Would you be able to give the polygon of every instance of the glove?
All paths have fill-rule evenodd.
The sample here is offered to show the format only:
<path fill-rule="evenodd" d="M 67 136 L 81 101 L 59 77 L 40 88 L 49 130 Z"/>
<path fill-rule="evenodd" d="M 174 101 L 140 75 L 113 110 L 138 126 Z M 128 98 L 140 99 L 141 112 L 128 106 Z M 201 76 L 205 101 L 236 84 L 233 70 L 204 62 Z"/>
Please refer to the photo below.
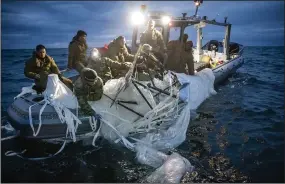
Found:
<path fill-rule="evenodd" d="M 145 58 L 142 56 L 138 56 L 138 60 L 139 59 L 141 60 Z"/>
<path fill-rule="evenodd" d="M 127 69 L 132 67 L 132 63 L 126 62 L 122 64 L 123 66 L 123 68 L 127 68 Z"/>

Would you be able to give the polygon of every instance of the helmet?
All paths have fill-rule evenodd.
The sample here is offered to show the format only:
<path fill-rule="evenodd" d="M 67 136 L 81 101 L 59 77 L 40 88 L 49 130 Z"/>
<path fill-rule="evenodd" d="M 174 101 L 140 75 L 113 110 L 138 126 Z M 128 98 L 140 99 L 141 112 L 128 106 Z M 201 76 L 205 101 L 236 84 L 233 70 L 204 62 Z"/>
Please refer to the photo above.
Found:
<path fill-rule="evenodd" d="M 146 54 L 149 55 L 152 50 L 152 47 L 148 44 L 144 44 L 142 47 L 142 48 L 141 52 Z"/>
<path fill-rule="evenodd" d="M 86 83 L 90 85 L 93 85 L 95 82 L 98 76 L 96 71 L 90 68 L 85 68 L 81 70 L 81 77 L 84 83 Z"/>
<path fill-rule="evenodd" d="M 141 53 L 148 55 L 152 60 L 157 61 L 159 61 L 157 59 L 152 52 L 152 48 L 149 44 L 145 44 L 142 46 Z"/>

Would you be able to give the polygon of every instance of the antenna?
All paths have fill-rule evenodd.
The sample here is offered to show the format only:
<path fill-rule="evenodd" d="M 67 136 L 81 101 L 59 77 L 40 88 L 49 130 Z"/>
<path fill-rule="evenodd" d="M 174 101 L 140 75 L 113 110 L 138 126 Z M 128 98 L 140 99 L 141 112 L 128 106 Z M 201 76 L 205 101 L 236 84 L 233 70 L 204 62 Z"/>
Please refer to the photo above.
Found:
<path fill-rule="evenodd" d="M 224 20 L 225 25 L 227 22 L 227 18 L 229 17 L 225 17 Z"/>
<path fill-rule="evenodd" d="M 194 15 L 196 18 L 198 10 L 199 6 L 203 3 L 203 0 L 194 0 L 195 6 L 196 6 L 196 10 Z"/>

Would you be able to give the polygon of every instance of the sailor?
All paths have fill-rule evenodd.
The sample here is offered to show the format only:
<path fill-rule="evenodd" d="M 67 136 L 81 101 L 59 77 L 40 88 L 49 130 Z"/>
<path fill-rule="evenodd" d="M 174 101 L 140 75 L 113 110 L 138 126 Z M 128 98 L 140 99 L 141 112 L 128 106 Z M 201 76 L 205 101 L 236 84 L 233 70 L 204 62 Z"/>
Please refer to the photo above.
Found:
<path fill-rule="evenodd" d="M 179 73 L 183 73 L 191 75 L 194 75 L 194 63 L 193 59 L 192 46 L 191 41 L 187 42 L 188 36 L 187 34 L 184 34 L 181 43 L 180 39 L 175 41 L 172 41 L 168 43 L 168 58 L 166 63 L 165 66 L 166 69 L 169 70 Z M 186 67 L 187 65 L 187 69 L 186 71 Z"/>
<path fill-rule="evenodd" d="M 156 57 L 163 63 L 166 61 L 167 55 L 166 53 L 167 51 L 163 38 L 162 34 L 157 30 L 153 27 L 155 27 L 155 21 L 150 19 L 147 25 L 147 30 L 142 33 L 140 39 L 140 44 L 149 44 L 153 49 L 153 51 Z"/>
<path fill-rule="evenodd" d="M 125 45 L 126 44 L 125 37 L 121 36 L 120 36 L 115 39 L 108 45 L 108 49 L 104 56 L 114 61 L 121 63 L 130 62 L 132 63 L 134 59 L 134 55 L 130 54 L 129 53 Z M 112 74 L 114 78 L 118 78 L 123 76 L 124 72 L 121 72 L 121 71 L 114 68 L 113 69 Z"/>
<path fill-rule="evenodd" d="M 103 94 L 103 82 L 102 80 L 93 69 L 87 68 L 85 68 L 81 70 L 80 77 L 75 81 L 74 86 L 74 92 L 78 100 L 78 101 L 80 108 L 80 112 L 81 112 L 85 115 L 92 116 L 94 115 L 94 111 L 88 103 L 88 101 L 96 101 L 100 100 Z"/>
<path fill-rule="evenodd" d="M 87 65 L 86 60 L 86 52 L 88 47 L 86 41 L 87 34 L 85 31 L 79 30 L 70 43 L 68 49 L 68 63 L 67 68 L 70 69 L 74 69 L 78 71 L 80 73 L 81 70 Z"/>
<path fill-rule="evenodd" d="M 62 76 L 53 58 L 47 55 L 46 53 L 46 49 L 44 45 L 38 45 L 37 44 L 36 49 L 33 53 L 32 57 L 26 61 L 24 71 L 25 76 L 27 77 L 35 80 L 35 86 L 32 88 L 35 90 L 39 93 L 42 93 L 46 88 L 48 76 L 50 74 L 58 74 L 59 79 L 68 87 L 72 90 L 73 86 L 72 81 Z"/>
<path fill-rule="evenodd" d="M 132 65 L 133 64 L 129 62 L 125 62 L 121 63 L 117 61 L 112 60 L 106 57 L 101 57 L 100 53 L 99 52 L 96 48 L 93 48 L 87 62 L 88 63 L 87 68 L 90 68 L 96 71 L 98 75 L 102 78 L 103 82 L 105 83 L 109 80 L 114 78 L 113 74 L 117 71 L 119 71 L 122 73 L 118 76 L 124 76 Z"/>
<path fill-rule="evenodd" d="M 183 57 L 185 64 L 186 62 L 187 70 L 189 75 L 194 75 L 195 73 L 194 63 L 193 48 L 192 50 L 193 46 L 193 42 L 191 41 L 187 41 L 187 39 L 184 41 L 186 42 L 185 47 L 185 52 L 183 52 L 183 56 L 182 59 Z M 187 72 L 186 73 L 187 75 Z"/>
<path fill-rule="evenodd" d="M 147 81 L 152 80 L 153 77 L 155 77 L 159 78 L 161 73 L 161 71 L 162 73 L 164 68 L 162 63 L 155 57 L 152 51 L 152 47 L 148 44 L 144 44 L 142 47 L 140 54 L 139 52 L 138 60 L 136 66 L 136 67 L 138 74 L 138 80 L 143 81 Z"/>
<path fill-rule="evenodd" d="M 133 62 L 134 58 L 134 55 L 131 54 L 130 55 L 126 46 L 126 42 L 125 38 L 126 37 L 120 36 L 115 39 L 108 45 L 108 49 L 105 55 L 107 57 L 113 60 L 121 63 L 128 62 Z"/>

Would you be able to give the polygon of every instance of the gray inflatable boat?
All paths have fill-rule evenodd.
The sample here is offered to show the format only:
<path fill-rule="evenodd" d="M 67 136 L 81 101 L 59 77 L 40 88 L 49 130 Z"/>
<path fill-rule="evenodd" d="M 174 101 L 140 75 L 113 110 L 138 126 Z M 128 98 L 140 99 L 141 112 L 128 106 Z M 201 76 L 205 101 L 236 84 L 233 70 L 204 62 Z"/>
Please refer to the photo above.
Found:
<path fill-rule="evenodd" d="M 33 125 L 36 131 L 39 125 L 39 116 L 40 110 L 45 103 L 39 103 L 38 105 L 34 105 L 44 99 L 42 95 L 28 93 L 15 99 L 13 103 L 8 107 L 7 112 L 8 116 L 7 117 L 9 122 L 15 129 L 20 131 L 20 136 L 29 139 L 46 139 L 61 138 L 66 136 L 67 124 L 61 122 L 55 110 L 52 106 L 48 104 L 45 108 L 41 116 L 42 121 L 42 125 L 39 132 L 38 136 L 33 136 L 33 132 L 30 125 L 29 114 L 29 107 L 33 105 L 32 112 Z M 92 132 L 92 129 L 90 123 L 89 116 L 84 116 L 79 113 L 79 118 L 82 123 L 77 130 L 77 135 L 80 135 Z M 78 72 L 73 71 L 69 72 L 62 73 L 67 77 L 75 81 L 78 76 Z M 72 109 L 69 110 L 76 115 L 76 111 Z"/>

